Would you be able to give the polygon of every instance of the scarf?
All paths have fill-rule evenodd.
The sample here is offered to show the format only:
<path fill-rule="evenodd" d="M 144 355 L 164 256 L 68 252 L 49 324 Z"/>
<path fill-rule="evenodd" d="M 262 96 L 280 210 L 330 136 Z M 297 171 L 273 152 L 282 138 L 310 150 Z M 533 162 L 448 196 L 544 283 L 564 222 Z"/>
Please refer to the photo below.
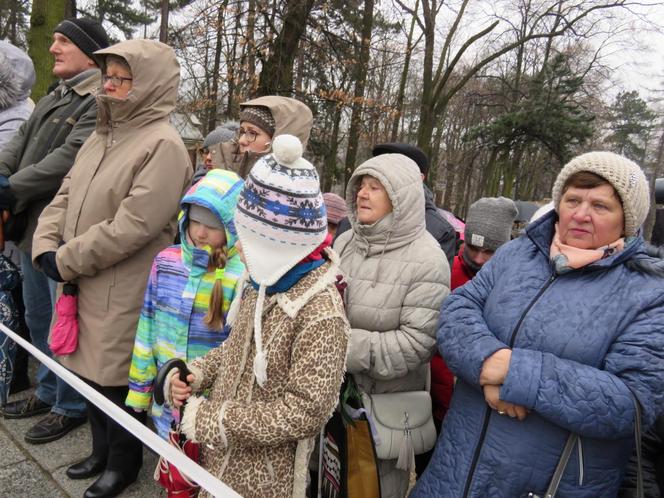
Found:
<path fill-rule="evenodd" d="M 623 250 L 625 246 L 625 239 L 622 237 L 607 245 L 594 249 L 584 249 L 578 248 L 562 243 L 560 239 L 559 228 L 559 224 L 555 223 L 555 232 L 550 249 L 550 258 L 554 265 L 557 274 L 563 274 L 575 269 L 578 269 L 600 260 L 611 256 Z"/>

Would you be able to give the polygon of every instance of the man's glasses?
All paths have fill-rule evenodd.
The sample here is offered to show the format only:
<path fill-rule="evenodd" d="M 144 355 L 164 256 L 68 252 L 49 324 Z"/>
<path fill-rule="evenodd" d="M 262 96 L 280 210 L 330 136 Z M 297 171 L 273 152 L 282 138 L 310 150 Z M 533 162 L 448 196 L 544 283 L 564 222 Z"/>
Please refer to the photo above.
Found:
<path fill-rule="evenodd" d="M 133 78 L 124 77 L 116 76 L 102 75 L 102 83 L 104 84 L 110 81 L 114 87 L 121 87 L 124 83 L 126 81 L 133 81 Z"/>
<path fill-rule="evenodd" d="M 244 135 L 245 137 L 247 142 L 251 143 L 255 142 L 259 134 L 259 133 L 255 131 L 250 129 L 246 130 L 242 128 L 239 128 L 237 137 L 240 138 Z"/>

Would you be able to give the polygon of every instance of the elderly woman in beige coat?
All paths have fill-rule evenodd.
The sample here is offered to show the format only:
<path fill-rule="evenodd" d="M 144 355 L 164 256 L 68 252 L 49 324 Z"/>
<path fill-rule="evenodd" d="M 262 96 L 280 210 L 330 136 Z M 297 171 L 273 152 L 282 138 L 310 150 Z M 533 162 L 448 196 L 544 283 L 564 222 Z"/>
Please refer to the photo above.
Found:
<path fill-rule="evenodd" d="M 436 348 L 435 333 L 442 301 L 449 293 L 450 270 L 447 260 L 435 239 L 425 229 L 425 202 L 420 172 L 415 162 L 401 154 L 384 154 L 368 160 L 356 168 L 348 184 L 346 197 L 352 230 L 345 232 L 336 241 L 334 247 L 341 257 L 341 268 L 348 283 L 345 295 L 346 312 L 352 327 L 347 357 L 347 371 L 353 374 L 361 390 L 366 394 L 399 393 L 425 390 L 428 371 L 428 363 Z M 396 459 L 379 460 L 379 471 L 383 498 L 402 497 L 406 495 L 410 472 L 396 468 Z M 376 408 L 375 419 L 387 416 Z"/>
<path fill-rule="evenodd" d="M 177 132 L 169 123 L 169 115 L 175 107 L 180 71 L 173 50 L 165 44 L 147 40 L 130 40 L 96 53 L 102 73 L 103 90 L 97 98 L 99 111 L 96 129 L 82 147 L 71 170 L 51 204 L 42 212 L 34 238 L 32 253 L 35 264 L 56 280 L 72 282 L 79 286 L 78 322 L 80 327 L 77 351 L 57 360 L 122 408 L 128 391 L 128 374 L 135 334 L 147 278 L 154 256 L 174 239 L 179 201 L 189 182 L 192 172 L 187 152 Z M 135 480 L 142 462 L 142 445 L 92 404 L 88 404 L 93 441 L 92 456 L 66 470 L 69 478 L 80 479 L 102 474 L 84 493 L 87 498 L 115 496 Z M 124 408 L 137 418 L 143 416 Z"/>

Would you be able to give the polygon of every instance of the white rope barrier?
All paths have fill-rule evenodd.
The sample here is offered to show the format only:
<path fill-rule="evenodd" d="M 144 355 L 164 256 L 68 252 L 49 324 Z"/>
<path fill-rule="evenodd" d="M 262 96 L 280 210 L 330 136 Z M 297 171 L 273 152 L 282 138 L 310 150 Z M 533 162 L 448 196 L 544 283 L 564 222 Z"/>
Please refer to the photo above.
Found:
<path fill-rule="evenodd" d="M 143 443 L 159 455 L 163 457 L 203 488 L 217 498 L 240 498 L 242 497 L 210 473 L 135 419 L 58 363 L 37 349 L 0 322 L 0 330 L 7 335 L 62 379 Z"/>

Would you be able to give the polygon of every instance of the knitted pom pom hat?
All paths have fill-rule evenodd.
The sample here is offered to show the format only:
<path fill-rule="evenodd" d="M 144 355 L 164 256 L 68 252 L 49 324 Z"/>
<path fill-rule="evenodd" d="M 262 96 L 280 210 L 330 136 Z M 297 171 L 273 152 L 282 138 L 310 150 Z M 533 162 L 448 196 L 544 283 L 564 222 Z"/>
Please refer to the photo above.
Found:
<path fill-rule="evenodd" d="M 646 218 L 648 213 L 650 202 L 648 182 L 641 168 L 634 162 L 620 155 L 611 152 L 601 151 L 585 153 L 574 158 L 563 167 L 555 181 L 552 192 L 553 201 L 556 212 L 559 212 L 560 202 L 563 194 L 562 190 L 568 178 L 576 173 L 584 171 L 593 173 L 607 180 L 615 189 L 622 202 L 624 217 L 625 237 L 635 236 Z"/>
<path fill-rule="evenodd" d="M 313 165 L 302 158 L 303 147 L 299 139 L 291 135 L 279 135 L 272 142 L 272 152 L 258 160 L 248 175 L 235 212 L 235 224 L 249 274 L 259 288 L 254 320 L 254 338 L 256 346 L 256 356 L 254 360 L 254 372 L 261 387 L 267 379 L 267 362 L 262 346 L 261 321 L 263 306 L 267 287 L 272 285 L 321 244 L 327 235 L 327 223 L 325 207 L 319 185 L 319 178 Z"/>

